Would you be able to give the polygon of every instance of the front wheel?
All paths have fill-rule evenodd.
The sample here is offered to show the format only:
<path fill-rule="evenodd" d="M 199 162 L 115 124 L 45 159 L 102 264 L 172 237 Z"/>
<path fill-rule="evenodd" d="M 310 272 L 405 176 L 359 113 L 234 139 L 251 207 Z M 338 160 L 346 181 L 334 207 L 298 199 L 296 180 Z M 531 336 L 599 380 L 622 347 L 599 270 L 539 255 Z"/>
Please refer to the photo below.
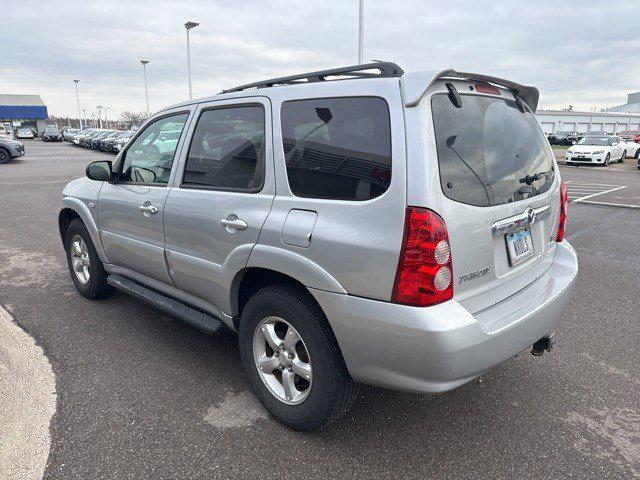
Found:
<path fill-rule="evenodd" d="M 79 293 L 85 297 L 91 299 L 96 299 L 103 298 L 110 294 L 112 290 L 106 281 L 108 276 L 96 251 L 88 231 L 81 219 L 75 219 L 69 225 L 67 232 L 66 241 L 65 245 L 66 249 L 68 266 L 72 279 Z"/>
<path fill-rule="evenodd" d="M 610 154 L 607 154 L 604 161 L 604 166 L 608 166 L 610 162 L 610 158 L 611 158 Z"/>
<path fill-rule="evenodd" d="M 348 372 L 335 337 L 324 314 L 307 291 L 288 285 L 275 285 L 264 288 L 251 297 L 243 310 L 240 322 L 239 337 L 241 356 L 252 390 L 269 413 L 282 424 L 299 431 L 311 431 L 320 429 L 336 420 L 348 410 L 355 397 L 356 385 Z"/>
<path fill-rule="evenodd" d="M 8 151 L 2 148 L 0 148 L 0 164 L 3 164 L 9 162 L 11 159 L 11 157 Z"/>

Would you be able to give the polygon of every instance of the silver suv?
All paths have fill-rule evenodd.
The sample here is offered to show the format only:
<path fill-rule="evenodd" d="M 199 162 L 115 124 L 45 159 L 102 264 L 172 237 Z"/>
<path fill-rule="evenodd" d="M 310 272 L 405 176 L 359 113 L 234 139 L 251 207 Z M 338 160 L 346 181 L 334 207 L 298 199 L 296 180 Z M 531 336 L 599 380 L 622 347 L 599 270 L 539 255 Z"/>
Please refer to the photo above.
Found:
<path fill-rule="evenodd" d="M 116 287 L 205 330 L 214 331 L 224 325 L 239 333 L 239 350 L 252 390 L 274 418 L 297 430 L 315 430 L 337 419 L 352 403 L 357 382 L 422 393 L 442 392 L 458 387 L 528 347 L 537 355 L 552 347 L 551 332 L 568 305 L 578 269 L 575 251 L 564 238 L 567 196 L 551 149 L 535 118 L 538 90 L 501 79 L 447 69 L 405 73 L 396 64 L 381 62 L 273 79 L 233 88 L 209 98 L 185 102 L 158 112 L 135 134 L 115 160 L 89 163 L 85 177 L 65 186 L 58 222 L 72 278 L 82 296 L 101 299 Z"/>

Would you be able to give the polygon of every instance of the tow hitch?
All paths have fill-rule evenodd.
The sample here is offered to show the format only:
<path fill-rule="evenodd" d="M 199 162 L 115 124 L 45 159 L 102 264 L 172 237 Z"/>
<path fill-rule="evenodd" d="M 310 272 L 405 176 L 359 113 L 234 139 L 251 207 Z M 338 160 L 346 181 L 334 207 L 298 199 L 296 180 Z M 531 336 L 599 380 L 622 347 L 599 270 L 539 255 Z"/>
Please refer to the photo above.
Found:
<path fill-rule="evenodd" d="M 542 356 L 545 350 L 546 351 L 550 352 L 553 348 L 555 344 L 555 340 L 553 339 L 552 334 L 548 334 L 536 341 L 532 346 L 531 354 L 535 356 Z"/>

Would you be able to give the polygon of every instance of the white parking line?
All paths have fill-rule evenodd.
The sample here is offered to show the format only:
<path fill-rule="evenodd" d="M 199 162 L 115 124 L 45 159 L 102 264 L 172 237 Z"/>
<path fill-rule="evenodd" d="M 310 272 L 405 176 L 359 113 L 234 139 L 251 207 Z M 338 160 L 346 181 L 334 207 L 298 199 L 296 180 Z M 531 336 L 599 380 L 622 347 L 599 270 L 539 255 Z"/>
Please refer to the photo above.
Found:
<path fill-rule="evenodd" d="M 640 205 L 627 204 L 621 203 L 617 203 L 603 202 L 587 200 L 579 202 L 582 204 L 589 205 L 595 205 L 608 206 L 619 207 L 635 209 L 640 209 Z M 574 203 L 576 202 L 571 202 Z"/>
<path fill-rule="evenodd" d="M 620 186 L 599 192 L 598 192 L 581 197 L 578 198 L 572 201 L 572 203 L 579 203 L 585 200 L 601 195 L 609 193 L 623 189 L 628 187 L 625 185 L 621 186 Z"/>

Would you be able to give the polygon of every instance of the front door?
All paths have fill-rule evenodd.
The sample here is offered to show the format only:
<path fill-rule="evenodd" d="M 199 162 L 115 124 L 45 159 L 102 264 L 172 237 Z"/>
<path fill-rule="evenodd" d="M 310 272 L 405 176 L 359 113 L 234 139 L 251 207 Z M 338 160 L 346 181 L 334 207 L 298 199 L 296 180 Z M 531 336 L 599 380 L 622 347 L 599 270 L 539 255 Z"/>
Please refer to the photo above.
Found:
<path fill-rule="evenodd" d="M 170 284 L 163 253 L 164 245 L 163 218 L 165 202 L 170 189 L 170 177 L 175 156 L 179 143 L 175 142 L 172 149 L 159 149 L 156 143 L 162 142 L 162 138 L 170 133 L 180 135 L 189 116 L 190 111 L 180 111 L 175 113 L 164 115 L 146 126 L 123 153 L 114 167 L 119 174 L 116 183 L 104 183 L 98 199 L 98 218 L 101 240 L 109 263 L 129 269 L 156 280 Z"/>
<path fill-rule="evenodd" d="M 192 122 L 189 146 L 185 144 L 184 153 L 176 175 L 176 186 L 169 192 L 164 213 L 165 247 L 170 276 L 175 286 L 213 304 L 230 315 L 229 292 L 233 278 L 245 265 L 270 209 L 274 193 L 270 103 L 262 97 L 241 100 L 201 103 Z"/>

